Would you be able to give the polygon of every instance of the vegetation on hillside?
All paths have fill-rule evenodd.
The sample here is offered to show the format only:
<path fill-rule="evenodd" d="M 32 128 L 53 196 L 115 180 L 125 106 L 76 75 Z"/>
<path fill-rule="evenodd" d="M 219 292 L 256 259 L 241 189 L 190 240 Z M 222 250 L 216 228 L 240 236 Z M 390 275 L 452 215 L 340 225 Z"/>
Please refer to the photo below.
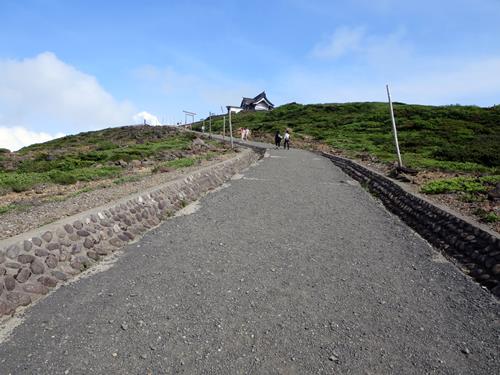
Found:
<path fill-rule="evenodd" d="M 121 183 L 128 181 L 131 177 L 122 177 L 131 162 L 147 160 L 150 166 L 162 163 L 170 163 L 169 168 L 174 169 L 192 165 L 200 158 L 210 152 L 215 146 L 208 144 L 199 157 L 193 156 L 200 151 L 193 150 L 192 141 L 196 137 L 193 133 L 182 132 L 172 127 L 129 126 L 79 134 L 56 139 L 45 143 L 32 145 L 14 153 L 3 152 L 0 161 L 0 194 L 11 191 L 22 192 L 44 184 L 60 184 L 64 185 L 73 184 L 79 181 L 89 181 L 103 179 L 115 178 Z"/>
<path fill-rule="evenodd" d="M 485 108 L 473 106 L 430 106 L 395 103 L 394 107 L 398 130 L 400 145 L 405 165 L 410 167 L 472 172 L 500 173 L 500 106 Z M 246 127 L 251 129 L 255 135 L 271 135 L 277 130 L 283 131 L 287 128 L 292 131 L 293 139 L 303 139 L 321 143 L 346 152 L 352 156 L 364 152 L 376 156 L 382 161 L 391 162 L 396 161 L 388 105 L 385 103 L 366 102 L 360 103 L 304 105 L 293 103 L 281 106 L 269 112 L 242 112 L 232 116 L 233 128 Z M 222 131 L 222 118 L 212 119 L 212 131 Z M 201 127 L 199 122 L 196 127 Z"/>

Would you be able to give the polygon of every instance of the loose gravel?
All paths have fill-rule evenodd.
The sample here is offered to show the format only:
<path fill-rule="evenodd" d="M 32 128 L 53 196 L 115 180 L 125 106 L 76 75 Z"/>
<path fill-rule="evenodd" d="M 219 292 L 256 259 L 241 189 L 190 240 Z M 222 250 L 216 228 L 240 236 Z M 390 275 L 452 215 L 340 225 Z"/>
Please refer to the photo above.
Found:
<path fill-rule="evenodd" d="M 230 186 L 203 198 L 196 213 L 168 220 L 136 243 L 129 245 L 111 269 L 61 288 L 28 311 L 22 324 L 15 329 L 10 339 L 0 345 L 0 367 L 5 374 L 165 374 L 487 374 L 499 373 L 499 304 L 490 294 L 444 259 L 415 233 L 387 211 L 363 189 L 325 159 L 303 151 L 270 150 L 271 156 L 233 181 Z"/>

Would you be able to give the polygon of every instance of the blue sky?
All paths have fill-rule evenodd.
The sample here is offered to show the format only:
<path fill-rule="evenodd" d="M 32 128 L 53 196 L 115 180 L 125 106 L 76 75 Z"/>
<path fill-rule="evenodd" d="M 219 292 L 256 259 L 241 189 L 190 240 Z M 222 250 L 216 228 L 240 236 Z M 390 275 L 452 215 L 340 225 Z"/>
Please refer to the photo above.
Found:
<path fill-rule="evenodd" d="M 0 147 L 16 148 L 63 134 L 141 122 L 145 116 L 149 122 L 171 123 L 183 120 L 182 109 L 194 111 L 205 117 L 209 111 L 220 113 L 222 105 L 239 105 L 242 96 L 253 96 L 264 90 L 276 105 L 294 101 L 305 103 L 385 100 L 385 84 L 390 83 L 394 100 L 411 103 L 430 104 L 470 104 L 489 106 L 500 103 L 500 0 L 410 1 L 383 0 L 319 1 L 312 0 L 244 1 L 188 1 L 0 0 Z"/>

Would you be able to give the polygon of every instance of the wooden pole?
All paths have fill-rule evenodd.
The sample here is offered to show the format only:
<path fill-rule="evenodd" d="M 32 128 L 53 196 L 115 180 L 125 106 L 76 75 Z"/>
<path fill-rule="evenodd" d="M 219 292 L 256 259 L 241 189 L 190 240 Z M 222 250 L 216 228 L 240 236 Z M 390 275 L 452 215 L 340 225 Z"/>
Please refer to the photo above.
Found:
<path fill-rule="evenodd" d="M 398 166 L 401 167 L 403 166 L 402 160 L 400 152 L 396 125 L 392 102 L 389 87 L 389 85 L 386 85 L 386 87 L 390 108 L 391 117 L 392 123 L 393 133 L 396 149 L 398 160 Z"/>
<path fill-rule="evenodd" d="M 211 140 L 212 136 L 212 132 L 211 123 L 212 125 L 211 118 L 212 114 L 213 113 L 209 112 L 209 137 Z"/>
<path fill-rule="evenodd" d="M 225 139 L 225 130 L 226 118 L 227 117 L 223 116 L 223 133 L 222 138 L 223 136 L 223 142 Z"/>
<path fill-rule="evenodd" d="M 233 136 L 232 127 L 231 112 L 231 108 L 229 108 L 229 126 L 230 136 L 231 144 L 231 148 L 233 148 Z"/>

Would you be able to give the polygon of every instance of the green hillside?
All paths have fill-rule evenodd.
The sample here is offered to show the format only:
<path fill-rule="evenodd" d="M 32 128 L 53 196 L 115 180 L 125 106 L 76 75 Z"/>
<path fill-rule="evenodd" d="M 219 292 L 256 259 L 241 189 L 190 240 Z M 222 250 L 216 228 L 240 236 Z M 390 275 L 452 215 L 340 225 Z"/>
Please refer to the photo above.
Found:
<path fill-rule="evenodd" d="M 12 154 L 6 150 L 0 151 L 0 196 L 12 192 L 22 192 L 36 188 L 40 190 L 49 185 L 69 185 L 81 182 L 108 179 L 113 179 L 118 183 L 143 176 L 145 172 L 156 173 L 193 165 L 227 150 L 219 144 L 209 142 L 202 147 L 194 145 L 195 134 L 182 131 L 173 127 L 133 126 L 125 126 L 63 137 L 44 143 L 32 145 Z"/>
<path fill-rule="evenodd" d="M 405 165 L 410 167 L 439 169 L 451 171 L 478 172 L 499 174 L 500 170 L 500 106 L 485 108 L 473 106 L 430 106 L 395 103 L 394 107 L 399 135 L 400 145 Z M 268 137 L 278 129 L 282 134 L 286 128 L 291 129 L 293 140 L 302 140 L 314 143 L 319 142 L 343 151 L 352 156 L 361 153 L 368 153 L 377 157 L 383 161 L 390 162 L 395 161 L 394 149 L 388 103 L 366 102 L 362 103 L 328 104 L 304 105 L 293 103 L 281 106 L 270 112 L 243 112 L 232 116 L 233 128 L 246 127 L 250 128 L 255 136 Z M 212 131 L 221 131 L 223 118 L 219 117 L 212 120 Z M 195 128 L 201 128 L 199 122 Z"/>

